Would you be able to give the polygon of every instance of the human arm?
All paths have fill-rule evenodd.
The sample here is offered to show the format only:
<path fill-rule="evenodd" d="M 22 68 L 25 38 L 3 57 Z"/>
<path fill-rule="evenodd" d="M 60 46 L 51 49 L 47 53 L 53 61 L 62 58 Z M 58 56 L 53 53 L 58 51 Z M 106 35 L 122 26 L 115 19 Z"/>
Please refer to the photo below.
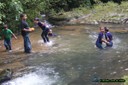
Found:
<path fill-rule="evenodd" d="M 12 34 L 15 39 L 17 39 L 16 35 L 13 33 Z"/>
<path fill-rule="evenodd" d="M 109 42 L 113 40 L 113 38 L 112 34 L 108 34 L 107 37 L 107 41 Z"/>
<path fill-rule="evenodd" d="M 106 42 L 106 39 L 104 39 L 104 34 L 100 32 L 98 35 L 98 40 L 101 42 Z"/>
<path fill-rule="evenodd" d="M 8 30 L 12 36 L 16 39 L 17 39 L 17 38 L 13 32 L 9 29 Z"/>
<path fill-rule="evenodd" d="M 109 44 L 109 41 L 105 39 L 102 39 L 102 43 L 103 42 L 107 44 Z"/>
<path fill-rule="evenodd" d="M 23 31 L 30 32 L 33 30 L 29 29 L 31 28 L 25 29 L 26 28 L 22 29 Z"/>
<path fill-rule="evenodd" d="M 22 21 L 21 26 L 21 30 L 27 32 L 31 32 L 32 31 L 27 22 L 26 21 Z"/>
<path fill-rule="evenodd" d="M 43 22 L 39 22 L 43 25 L 45 25 L 45 23 Z"/>

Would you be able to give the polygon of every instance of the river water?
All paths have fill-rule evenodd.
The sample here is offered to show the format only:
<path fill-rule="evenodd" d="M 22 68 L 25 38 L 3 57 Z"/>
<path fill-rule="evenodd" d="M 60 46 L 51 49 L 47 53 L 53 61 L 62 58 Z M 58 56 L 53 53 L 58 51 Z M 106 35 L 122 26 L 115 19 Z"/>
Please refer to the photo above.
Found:
<path fill-rule="evenodd" d="M 16 75 L 20 76 L 10 81 L 3 84 L 4 85 L 123 85 L 120 83 L 112 83 L 114 84 L 108 83 L 105 84 L 93 82 L 95 78 L 105 79 L 109 79 L 113 78 L 117 79 L 121 78 L 128 73 L 128 45 L 128 41 L 127 39 L 128 33 L 118 33 L 113 31 L 114 40 L 114 44 L 113 48 L 101 50 L 95 47 L 95 42 L 97 37 L 98 31 L 98 26 L 94 25 L 82 25 L 78 26 L 65 26 L 53 28 L 53 30 L 57 35 L 57 37 L 52 37 L 50 38 L 51 42 L 48 44 L 42 44 L 42 40 L 40 36 L 41 30 L 37 29 L 35 32 L 31 33 L 31 39 L 34 53 L 30 54 L 28 60 L 25 60 L 24 63 L 27 66 L 23 72 L 15 74 L 14 76 Z M 119 29 L 117 28 L 122 29 L 123 25 L 106 25 L 108 26 L 112 29 L 114 30 Z M 22 45 L 19 45 L 19 48 L 15 51 L 23 50 Z"/>

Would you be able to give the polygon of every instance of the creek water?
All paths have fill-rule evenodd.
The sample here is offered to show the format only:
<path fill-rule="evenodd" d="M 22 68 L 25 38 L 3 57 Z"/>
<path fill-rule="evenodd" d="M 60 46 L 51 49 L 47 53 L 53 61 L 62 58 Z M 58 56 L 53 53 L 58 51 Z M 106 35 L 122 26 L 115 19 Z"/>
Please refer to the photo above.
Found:
<path fill-rule="evenodd" d="M 109 79 L 113 78 L 117 79 L 121 78 L 128 73 L 128 51 L 128 41 L 127 39 L 128 33 L 120 33 L 112 32 L 114 37 L 114 44 L 113 48 L 112 48 L 101 50 L 95 47 L 95 42 L 97 38 L 98 30 L 98 26 L 94 25 L 82 25 L 78 26 L 67 26 L 57 27 L 52 30 L 58 35 L 56 37 L 52 37 L 50 38 L 51 42 L 48 44 L 42 44 L 43 42 L 40 36 L 41 31 L 38 28 L 35 32 L 31 33 L 31 39 L 34 53 L 30 54 L 28 59 L 23 62 L 27 66 L 23 72 L 19 73 L 16 75 L 20 75 L 14 79 L 3 84 L 1 85 L 121 85 L 121 83 L 111 84 L 112 83 L 106 84 L 104 84 L 93 82 L 94 78 Z M 106 25 L 108 26 L 112 29 L 114 30 L 119 28 L 120 29 L 124 26 L 122 25 Z M 15 51 L 23 50 L 22 45 L 19 45 L 19 48 Z"/>

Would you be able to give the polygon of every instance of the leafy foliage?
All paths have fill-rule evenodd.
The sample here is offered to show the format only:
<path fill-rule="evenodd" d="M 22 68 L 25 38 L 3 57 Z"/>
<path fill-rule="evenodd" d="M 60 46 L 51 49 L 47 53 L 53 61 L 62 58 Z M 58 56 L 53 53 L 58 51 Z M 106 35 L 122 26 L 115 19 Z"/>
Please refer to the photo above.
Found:
<path fill-rule="evenodd" d="M 74 8 L 84 7 L 85 9 L 92 8 L 93 8 L 96 3 L 98 5 L 100 3 L 106 3 L 110 1 L 113 1 L 117 3 L 121 4 L 121 1 L 128 1 L 128 0 L 0 0 L 0 24 L 2 24 L 7 23 L 12 30 L 14 30 L 14 31 L 18 29 L 18 27 L 19 17 L 20 13 L 25 13 L 27 14 L 29 19 L 28 19 L 31 24 L 33 22 L 33 18 L 36 17 L 41 17 L 40 14 L 43 14 L 52 15 L 56 13 L 59 13 L 65 11 L 69 11 L 74 10 Z M 32 27 L 32 24 L 31 25 Z"/>
<path fill-rule="evenodd" d="M 9 28 L 13 28 L 13 30 L 16 30 L 14 28 L 16 28 L 17 24 L 17 17 L 19 16 L 19 12 L 20 13 L 23 11 L 21 2 L 18 0 L 1 0 L 0 2 L 2 5 L 0 9 L 1 9 L 0 17 L 0 21 L 2 25 L 3 24 L 7 23 L 9 26 Z"/>

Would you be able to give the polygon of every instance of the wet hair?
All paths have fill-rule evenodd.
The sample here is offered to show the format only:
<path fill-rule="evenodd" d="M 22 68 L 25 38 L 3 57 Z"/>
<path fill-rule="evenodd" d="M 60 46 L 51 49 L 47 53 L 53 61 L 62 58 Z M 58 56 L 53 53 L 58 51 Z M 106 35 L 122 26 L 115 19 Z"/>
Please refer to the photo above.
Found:
<path fill-rule="evenodd" d="M 109 30 L 109 28 L 105 27 L 104 28 L 107 33 Z"/>
<path fill-rule="evenodd" d="M 20 14 L 20 18 L 22 18 L 27 14 Z"/>
<path fill-rule="evenodd" d="M 40 19 L 38 18 L 33 19 L 36 21 L 40 21 Z"/>

